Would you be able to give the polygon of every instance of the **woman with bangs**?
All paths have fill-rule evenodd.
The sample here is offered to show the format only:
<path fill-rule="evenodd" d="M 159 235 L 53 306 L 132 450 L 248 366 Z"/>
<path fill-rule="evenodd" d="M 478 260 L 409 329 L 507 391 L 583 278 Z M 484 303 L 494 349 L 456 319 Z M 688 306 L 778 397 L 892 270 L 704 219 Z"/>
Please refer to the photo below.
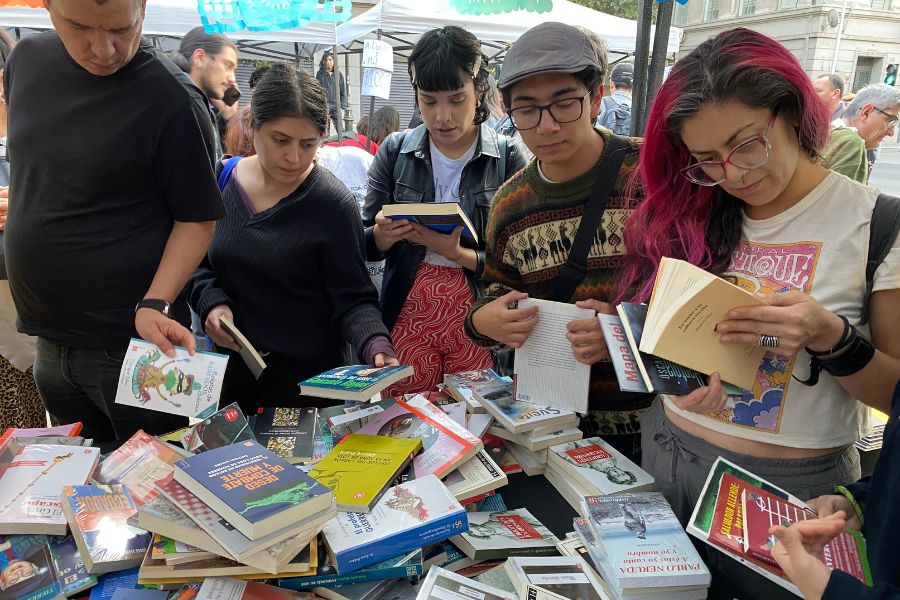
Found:
<path fill-rule="evenodd" d="M 391 333 L 400 363 L 415 366 L 416 374 L 387 390 L 390 395 L 431 390 L 441 381 L 443 374 L 492 367 L 490 352 L 476 345 L 465 335 L 464 324 L 467 311 L 480 291 L 479 281 L 484 266 L 484 231 L 493 196 L 503 182 L 526 165 L 526 157 L 519 144 L 483 125 L 490 112 L 485 96 L 489 89 L 487 60 L 476 37 L 460 27 L 448 26 L 424 33 L 409 56 L 409 74 L 424 123 L 414 129 L 393 134 L 383 142 L 369 171 L 369 184 L 363 213 L 369 261 L 386 260 L 381 296 L 384 321 Z M 389 203 L 458 202 L 475 228 L 478 242 L 461 236 L 461 227 L 447 235 L 402 219 L 392 220 L 383 216 L 382 207 Z"/>
<path fill-rule="evenodd" d="M 735 308 L 717 327 L 722 344 L 757 344 L 769 348 L 753 387 L 739 396 L 728 397 L 717 374 L 711 376 L 709 385 L 682 397 L 659 397 L 641 420 L 643 467 L 651 473 L 683 523 L 687 521 L 713 462 L 719 455 L 804 499 L 816 498 L 860 477 L 859 455 L 853 444 L 867 429 L 867 408 L 857 400 L 885 411 L 900 374 L 900 247 L 896 241 L 875 274 L 873 292 L 866 305 L 866 267 L 870 224 L 877 191 L 827 170 L 816 162 L 828 135 L 829 115 L 796 58 L 775 40 L 746 29 L 733 29 L 708 40 L 678 62 L 659 91 L 649 115 L 639 170 L 645 200 L 626 226 L 627 259 L 620 281 L 619 300 L 647 302 L 661 257 L 681 258 L 759 294 L 768 306 Z M 707 549 L 715 586 L 727 580 L 726 598 L 794 597 L 716 550 Z"/>

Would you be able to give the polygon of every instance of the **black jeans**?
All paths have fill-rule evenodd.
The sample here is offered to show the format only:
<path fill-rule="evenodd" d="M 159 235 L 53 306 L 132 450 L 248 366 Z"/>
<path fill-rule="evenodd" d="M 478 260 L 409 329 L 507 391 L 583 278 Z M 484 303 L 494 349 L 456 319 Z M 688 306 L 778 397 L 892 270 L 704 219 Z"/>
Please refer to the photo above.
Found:
<path fill-rule="evenodd" d="M 54 420 L 60 423 L 82 422 L 84 427 L 81 435 L 98 443 L 126 440 L 140 428 L 151 434 L 162 434 L 188 425 L 185 417 L 116 404 L 115 399 L 118 380 L 127 344 L 120 348 L 103 350 L 61 345 L 37 337 L 37 353 L 34 368 L 34 376 L 43 404 Z"/>

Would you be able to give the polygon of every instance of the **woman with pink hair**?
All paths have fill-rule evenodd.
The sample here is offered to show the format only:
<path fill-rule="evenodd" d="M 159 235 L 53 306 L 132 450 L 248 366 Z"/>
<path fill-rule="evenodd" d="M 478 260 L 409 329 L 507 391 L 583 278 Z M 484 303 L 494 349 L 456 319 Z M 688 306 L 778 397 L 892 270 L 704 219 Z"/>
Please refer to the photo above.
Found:
<path fill-rule="evenodd" d="M 658 397 L 641 422 L 644 465 L 683 523 L 687 521 L 714 460 L 720 455 L 802 498 L 814 498 L 859 478 L 859 455 L 853 444 L 868 428 L 866 403 L 884 410 L 900 372 L 900 246 L 896 242 L 876 272 L 870 300 L 865 278 L 870 225 L 877 191 L 822 168 L 817 159 L 828 135 L 829 115 L 795 56 L 774 40 L 746 29 L 733 29 L 703 43 L 676 64 L 657 95 L 649 115 L 638 171 L 645 198 L 624 231 L 628 254 L 620 281 L 619 300 L 648 302 L 661 257 L 683 259 L 759 294 L 768 306 L 736 308 L 716 327 L 723 344 L 761 344 L 769 349 L 750 390 L 728 397 L 717 374 L 711 376 L 709 385 L 684 396 Z M 717 582 L 727 582 L 727 598 L 775 598 L 786 592 L 710 548 L 707 560 Z"/>

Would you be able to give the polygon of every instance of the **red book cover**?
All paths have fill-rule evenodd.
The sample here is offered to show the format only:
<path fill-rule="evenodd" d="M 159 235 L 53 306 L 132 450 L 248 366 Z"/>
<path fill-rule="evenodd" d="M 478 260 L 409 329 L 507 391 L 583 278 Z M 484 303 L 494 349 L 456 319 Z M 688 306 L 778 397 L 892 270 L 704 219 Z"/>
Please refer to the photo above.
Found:
<path fill-rule="evenodd" d="M 709 534 L 709 540 L 724 548 L 734 552 L 743 553 L 743 521 L 741 501 L 741 491 L 748 483 L 728 473 L 724 473 L 721 480 L 712 522 Z"/>

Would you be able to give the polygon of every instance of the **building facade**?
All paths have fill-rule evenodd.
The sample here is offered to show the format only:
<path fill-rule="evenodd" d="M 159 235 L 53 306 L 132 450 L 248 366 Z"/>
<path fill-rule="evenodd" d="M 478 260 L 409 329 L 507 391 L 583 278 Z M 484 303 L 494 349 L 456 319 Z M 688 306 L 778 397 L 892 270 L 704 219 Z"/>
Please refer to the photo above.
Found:
<path fill-rule="evenodd" d="M 794 53 L 806 71 L 813 77 L 833 71 L 843 76 L 847 84 L 845 91 L 855 91 L 870 83 L 884 82 L 890 70 L 888 66 L 900 64 L 900 0 L 858 0 L 844 2 L 843 30 L 839 40 L 838 32 L 841 25 L 842 2 L 838 0 L 823 2 L 819 0 L 690 0 L 685 6 L 676 5 L 673 15 L 673 25 L 684 28 L 679 56 L 685 55 L 711 36 L 735 27 L 746 27 L 763 33 L 777 40 Z"/>

